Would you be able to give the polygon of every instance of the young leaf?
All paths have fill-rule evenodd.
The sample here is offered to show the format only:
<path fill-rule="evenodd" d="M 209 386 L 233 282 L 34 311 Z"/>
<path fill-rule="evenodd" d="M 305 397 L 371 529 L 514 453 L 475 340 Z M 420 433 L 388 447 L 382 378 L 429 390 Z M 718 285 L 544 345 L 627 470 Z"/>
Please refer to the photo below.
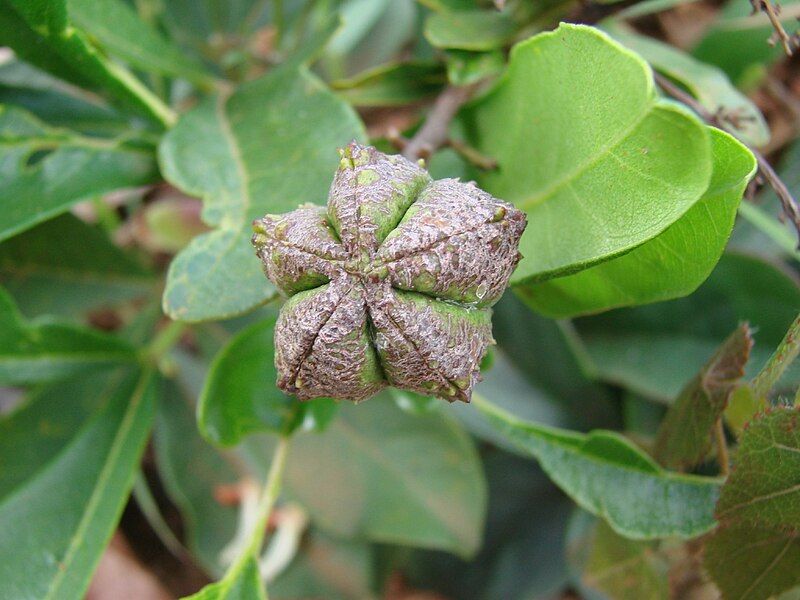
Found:
<path fill-rule="evenodd" d="M 800 585 L 800 571 L 796 568 L 800 557 L 800 446 L 800 408 L 781 407 L 756 417 L 745 429 L 733 457 L 734 469 L 722 489 L 715 514 L 722 524 L 706 545 L 705 564 L 726 599 L 754 600 L 771 596 Z"/>
<path fill-rule="evenodd" d="M 198 424 L 202 434 L 212 441 L 226 446 L 239 443 L 244 436 L 255 431 L 289 432 L 299 425 L 306 411 L 323 404 L 332 404 L 332 400 L 320 399 L 302 404 L 280 391 L 276 386 L 277 374 L 274 359 L 274 343 L 273 339 L 275 319 L 270 318 L 244 329 L 219 353 L 212 364 L 199 401 L 198 414 Z"/>
<path fill-rule="evenodd" d="M 260 263 L 250 245 L 251 221 L 268 213 L 285 212 L 304 202 L 324 202 L 337 162 L 336 147 L 365 136 L 362 124 L 351 108 L 328 91 L 305 70 L 280 69 L 271 74 L 243 86 L 231 96 L 210 97 L 185 116 L 163 139 L 159 152 L 162 169 L 166 177 L 180 189 L 204 199 L 203 220 L 217 229 L 194 239 L 171 263 L 163 299 L 165 311 L 176 320 L 195 321 L 217 319 L 241 313 L 262 303 L 275 294 L 274 288 L 263 276 Z"/>
<path fill-rule="evenodd" d="M 199 85 L 206 87 L 213 85 L 214 79 L 206 72 L 202 66 L 190 59 L 176 46 L 140 17 L 133 8 L 122 0 L 67 0 L 68 14 L 75 24 L 91 36 L 101 47 L 137 68 L 147 71 L 175 77 L 181 77 Z"/>
<path fill-rule="evenodd" d="M 66 130 L 50 127 L 22 109 L 0 105 L 0 168 L 4 177 L 2 194 L 3 210 L 0 214 L 0 241 L 68 210 L 73 203 L 119 188 L 144 184 L 156 179 L 155 161 L 152 153 L 121 141 L 85 137 Z"/>
<path fill-rule="evenodd" d="M 0 0 L 0 44 L 10 46 L 19 57 L 48 72 L 83 87 L 90 87 L 106 92 L 111 99 L 165 126 L 170 125 L 174 119 L 174 115 L 166 105 L 128 71 L 107 58 L 94 47 L 86 34 L 70 22 L 67 12 L 66 0 Z"/>
<path fill-rule="evenodd" d="M 761 112 L 756 105 L 737 89 L 720 69 L 697 60 L 685 53 L 667 44 L 618 26 L 613 26 L 605 28 L 615 39 L 647 60 L 653 68 L 682 84 L 710 113 L 714 114 L 721 110 L 720 118 L 736 130 L 737 137 L 754 146 L 761 147 L 769 142 L 770 134 L 768 126 Z M 726 115 L 731 119 L 726 121 Z"/>
<path fill-rule="evenodd" d="M 138 359 L 136 350 L 120 338 L 83 327 L 47 321 L 26 322 L 20 314 L 11 297 L 0 287 L 0 386 L 54 380 L 95 367 L 134 362 Z"/>
<path fill-rule="evenodd" d="M 153 275 L 138 262 L 111 242 L 103 231 L 87 224 L 70 214 L 66 214 L 42 224 L 0 244 L 0 276 L 6 288 L 29 317 L 41 314 L 58 314 L 74 316 L 96 307 L 109 305 L 142 296 L 154 288 Z"/>
<path fill-rule="evenodd" d="M 714 526 L 713 508 L 719 492 L 719 483 L 715 479 L 685 475 L 664 471 L 645 454 L 616 432 L 600 430 L 582 434 L 522 421 L 479 398 L 473 398 L 473 402 L 489 421 L 512 442 L 535 458 L 553 481 L 584 509 L 605 519 L 616 532 L 631 539 L 651 539 L 667 537 L 689 538 L 702 534 Z"/>
<path fill-rule="evenodd" d="M 699 374 L 686 385 L 670 408 L 659 429 L 653 454 L 660 463 L 668 468 L 687 468 L 695 466 L 703 460 L 710 449 L 714 428 L 726 408 L 731 394 L 744 373 L 753 343 L 751 330 L 747 324 L 743 324 L 730 335 L 701 370 Z"/>
<path fill-rule="evenodd" d="M 797 314 L 797 308 L 800 304 L 800 287 L 791 276 L 771 263 L 754 256 L 726 253 L 707 281 L 692 295 L 669 303 L 612 311 L 603 315 L 578 320 L 576 324 L 584 348 L 601 378 L 626 387 L 650 398 L 668 403 L 672 401 L 691 377 L 713 354 L 728 334 L 742 322 L 749 322 L 758 339 L 748 365 L 747 375 L 751 376 L 765 363 L 772 349 L 776 347 Z M 796 371 L 788 383 L 796 382 L 798 378 Z"/>
<path fill-rule="evenodd" d="M 106 403 L 91 417 L 74 437 L 34 474 L 0 502 L 0 528 L 4 532 L 0 539 L 0 597 L 63 600 L 83 598 L 93 572 L 116 525 L 133 482 L 151 426 L 154 407 L 153 377 L 149 370 L 125 376 Z M 53 409 L 66 413 L 74 410 L 70 402 L 65 401 Z M 31 447 L 41 442 L 33 430 L 24 443 Z M 59 418 L 47 404 L 49 412 L 41 417 L 59 422 Z"/>
<path fill-rule="evenodd" d="M 755 160 L 750 152 L 730 135 L 719 130 L 709 128 L 714 165 L 710 184 L 704 195 L 685 214 L 662 233 L 627 253 L 574 274 L 541 282 L 527 282 L 516 286 L 515 290 L 531 308 L 551 317 L 566 317 L 592 313 L 617 307 L 650 303 L 687 295 L 695 290 L 709 275 L 720 258 L 733 228 L 737 210 L 745 187 L 755 171 Z"/>
<path fill-rule="evenodd" d="M 708 133 L 696 117 L 675 104 L 657 99 L 649 67 L 644 61 L 594 28 L 563 23 L 559 28 L 516 45 L 512 52 L 509 68 L 492 93 L 464 114 L 471 142 L 478 150 L 497 160 L 499 168 L 478 178 L 482 188 L 528 212 L 528 225 L 519 247 L 523 257 L 511 281 L 515 284 L 530 278 L 540 280 L 575 271 L 626 252 L 657 235 L 678 219 L 699 199 L 708 186 L 712 166 Z"/>
<path fill-rule="evenodd" d="M 184 598 L 184 600 L 267 600 L 267 596 L 260 576 L 257 562 L 255 557 L 250 557 L 239 568 L 229 571 L 223 579 L 207 586 L 197 593 Z"/>
<path fill-rule="evenodd" d="M 472 555 L 480 544 L 486 501 L 486 488 L 480 461 L 471 440 L 454 422 L 438 412 L 420 416 L 411 416 L 398 409 L 389 396 L 382 395 L 357 406 L 349 404 L 341 406 L 338 418 L 322 433 L 305 434 L 291 445 L 285 490 L 308 510 L 316 524 L 328 532 L 346 537 L 364 537 L 372 540 L 446 550 L 464 556 Z"/>

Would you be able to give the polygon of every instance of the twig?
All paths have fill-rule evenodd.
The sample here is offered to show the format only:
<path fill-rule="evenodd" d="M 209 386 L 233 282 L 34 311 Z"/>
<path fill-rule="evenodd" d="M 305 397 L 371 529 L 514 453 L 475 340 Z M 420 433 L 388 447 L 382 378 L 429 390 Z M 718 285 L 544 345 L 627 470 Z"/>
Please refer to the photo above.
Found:
<path fill-rule="evenodd" d="M 773 188 L 781 203 L 785 215 L 792 223 L 800 240 L 800 208 L 797 201 L 784 183 L 764 156 L 757 150 L 748 144 L 748 147 L 755 157 L 758 165 L 759 172 L 769 185 Z M 655 73 L 654 77 L 659 86 L 669 95 L 690 107 L 704 120 L 710 124 L 732 133 L 728 127 L 720 120 L 719 116 L 710 112 L 692 96 L 674 84 L 670 80 L 659 73 Z"/>
<path fill-rule="evenodd" d="M 764 408 L 768 406 L 767 398 L 770 392 L 779 381 L 786 370 L 800 354 L 800 314 L 790 327 L 782 340 L 767 362 L 751 383 L 754 397 Z"/>
<path fill-rule="evenodd" d="M 471 97 L 478 85 L 477 83 L 466 86 L 449 86 L 440 94 L 423 125 L 404 147 L 402 152 L 405 157 L 414 160 L 421 158 L 427 158 L 449 141 L 449 125 L 459 110 Z"/>
<path fill-rule="evenodd" d="M 794 38 L 787 33 L 780 20 L 779 15 L 779 7 L 773 4 L 771 0 L 750 0 L 753 8 L 753 14 L 760 12 L 764 12 L 768 17 L 777 37 L 781 42 L 785 52 L 788 56 L 792 56 L 793 52 L 792 46 L 795 42 Z M 774 38 L 770 41 L 774 44 Z"/>

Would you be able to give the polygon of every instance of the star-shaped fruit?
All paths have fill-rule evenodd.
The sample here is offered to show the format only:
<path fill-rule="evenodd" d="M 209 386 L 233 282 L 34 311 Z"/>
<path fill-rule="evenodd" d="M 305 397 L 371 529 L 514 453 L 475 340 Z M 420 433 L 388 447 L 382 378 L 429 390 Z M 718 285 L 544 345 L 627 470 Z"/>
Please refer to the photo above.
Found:
<path fill-rule="evenodd" d="M 446 399 L 469 402 L 474 384 L 480 379 L 479 365 L 492 340 L 490 307 L 500 298 L 519 259 L 518 244 L 527 222 L 524 213 L 470 184 L 453 179 L 433 180 L 420 165 L 354 142 L 340 151 L 341 161 L 330 190 L 327 208 L 308 204 L 284 215 L 268 215 L 254 223 L 253 243 L 270 280 L 289 298 L 282 308 L 275 329 L 275 356 L 279 388 L 304 400 L 321 396 L 362 401 L 388 385 Z"/>

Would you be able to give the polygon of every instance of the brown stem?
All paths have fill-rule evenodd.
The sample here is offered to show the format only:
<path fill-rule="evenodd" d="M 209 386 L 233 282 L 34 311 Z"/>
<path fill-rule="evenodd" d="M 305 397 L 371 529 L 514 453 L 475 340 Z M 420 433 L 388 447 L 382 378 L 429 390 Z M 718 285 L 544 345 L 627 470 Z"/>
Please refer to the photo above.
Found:
<path fill-rule="evenodd" d="M 800 239 L 800 208 L 797 201 L 784 183 L 764 156 L 749 144 L 748 147 L 755 157 L 757 162 L 760 174 L 773 189 L 780 200 L 785 216 L 791 221 Z M 714 126 L 732 133 L 725 123 L 721 122 L 718 116 L 710 112 L 692 96 L 683 90 L 659 73 L 655 73 L 654 77 L 659 86 L 669 95 L 690 107 L 704 120 Z"/>
<path fill-rule="evenodd" d="M 472 84 L 467 86 L 449 86 L 441 93 L 434 104 L 423 125 L 408 142 L 403 149 L 403 155 L 412 160 L 429 157 L 437 150 L 446 144 L 449 138 L 449 125 L 462 106 L 470 99 L 478 84 Z"/>
<path fill-rule="evenodd" d="M 778 10 L 771 0 L 751 0 L 754 13 L 761 12 L 766 13 L 778 38 L 781 42 L 785 52 L 788 56 L 792 56 L 793 52 L 792 44 L 793 42 L 792 36 L 787 33 L 781 22 L 778 14 Z"/>

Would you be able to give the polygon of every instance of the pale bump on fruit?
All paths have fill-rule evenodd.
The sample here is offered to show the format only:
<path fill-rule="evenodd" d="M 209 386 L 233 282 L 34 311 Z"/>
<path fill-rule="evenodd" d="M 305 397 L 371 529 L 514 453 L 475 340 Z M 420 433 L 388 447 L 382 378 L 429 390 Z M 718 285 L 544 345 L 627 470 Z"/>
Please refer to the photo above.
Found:
<path fill-rule="evenodd" d="M 518 244 L 526 225 L 525 213 L 479 189 L 475 184 L 452 179 L 433 181 L 421 164 L 353 142 L 339 151 L 340 162 L 329 193 L 327 208 L 308 204 L 284 215 L 268 215 L 254 222 L 253 244 L 269 279 L 288 297 L 275 326 L 275 356 L 279 388 L 304 400 L 322 397 L 363 401 L 388 385 L 449 400 L 469 402 L 474 385 L 480 380 L 480 363 L 494 341 L 491 329 L 491 306 L 499 300 L 520 257 Z"/>

